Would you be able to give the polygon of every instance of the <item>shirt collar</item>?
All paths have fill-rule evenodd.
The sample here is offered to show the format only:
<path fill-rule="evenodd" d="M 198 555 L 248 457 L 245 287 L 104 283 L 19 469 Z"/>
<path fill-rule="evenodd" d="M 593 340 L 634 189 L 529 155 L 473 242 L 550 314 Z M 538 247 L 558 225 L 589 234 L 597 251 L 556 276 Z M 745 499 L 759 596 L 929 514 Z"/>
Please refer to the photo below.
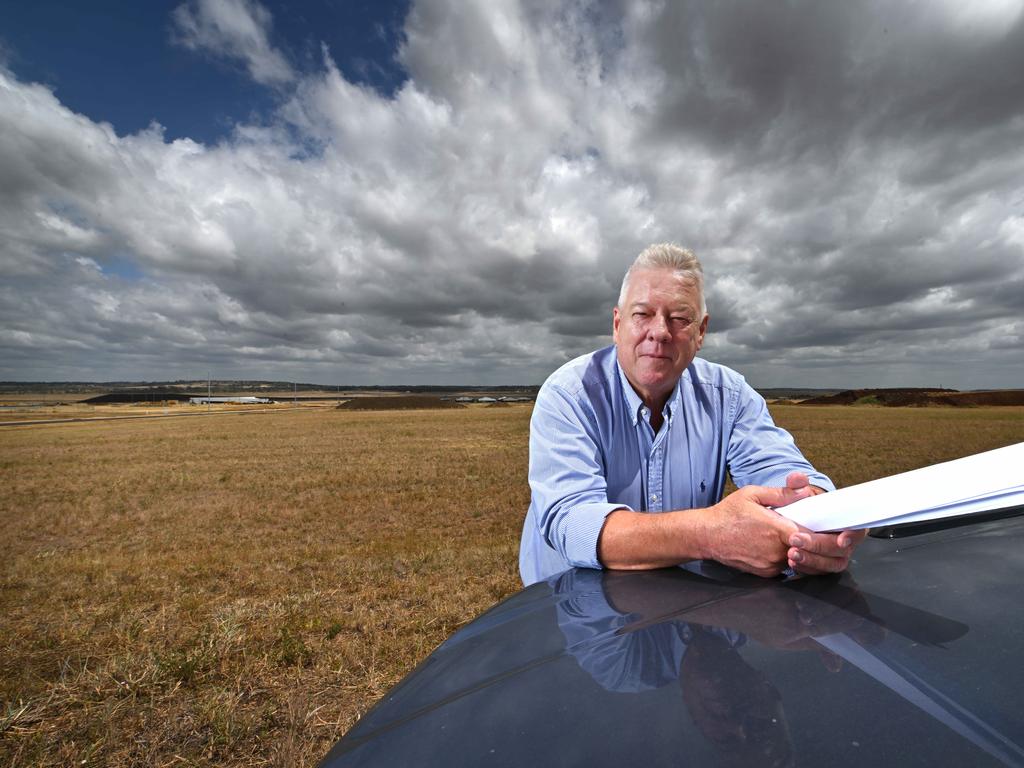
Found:
<path fill-rule="evenodd" d="M 628 380 L 616 357 L 615 362 L 625 401 L 630 414 L 634 428 L 639 421 L 641 410 L 647 408 Z M 677 411 L 680 405 L 681 397 L 680 380 L 689 374 L 687 368 L 683 373 L 666 402 L 663 413 L 666 422 L 671 425 L 673 412 Z"/>

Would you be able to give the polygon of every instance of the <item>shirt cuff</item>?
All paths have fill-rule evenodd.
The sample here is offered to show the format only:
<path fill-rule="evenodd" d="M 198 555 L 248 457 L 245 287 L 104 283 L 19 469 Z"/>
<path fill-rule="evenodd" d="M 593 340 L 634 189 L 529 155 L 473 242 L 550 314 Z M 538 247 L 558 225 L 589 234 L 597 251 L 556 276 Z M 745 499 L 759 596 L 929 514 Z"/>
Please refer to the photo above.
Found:
<path fill-rule="evenodd" d="M 612 512 L 619 509 L 633 510 L 627 505 L 621 504 L 595 502 L 576 505 L 565 511 L 565 517 L 572 522 L 563 528 L 562 552 L 566 560 L 572 565 L 578 567 L 599 568 L 603 567 L 598 559 L 597 552 L 598 540 L 606 518 Z"/>

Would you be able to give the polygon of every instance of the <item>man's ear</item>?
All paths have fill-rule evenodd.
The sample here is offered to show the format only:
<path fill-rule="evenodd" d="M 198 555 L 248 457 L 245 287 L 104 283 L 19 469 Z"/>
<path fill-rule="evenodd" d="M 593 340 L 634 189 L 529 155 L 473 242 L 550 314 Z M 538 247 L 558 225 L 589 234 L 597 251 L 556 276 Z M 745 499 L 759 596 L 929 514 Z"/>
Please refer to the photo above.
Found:
<path fill-rule="evenodd" d="M 613 309 L 613 340 L 617 345 L 618 341 L 618 329 L 621 317 L 619 309 L 616 305 Z"/>
<path fill-rule="evenodd" d="M 702 345 L 709 323 L 709 315 L 705 314 L 702 320 L 698 331 L 697 346 L 697 350 L 699 351 Z"/>

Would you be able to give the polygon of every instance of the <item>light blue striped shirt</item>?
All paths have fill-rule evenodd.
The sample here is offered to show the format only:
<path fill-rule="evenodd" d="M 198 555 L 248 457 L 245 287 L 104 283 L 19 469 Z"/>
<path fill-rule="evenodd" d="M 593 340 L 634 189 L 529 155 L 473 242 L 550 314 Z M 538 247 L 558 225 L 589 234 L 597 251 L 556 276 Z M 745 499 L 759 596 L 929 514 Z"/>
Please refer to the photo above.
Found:
<path fill-rule="evenodd" d="M 526 586 L 575 566 L 598 568 L 597 542 L 607 514 L 621 508 L 652 513 L 709 506 L 721 499 L 728 471 L 737 485 L 783 486 L 789 472 L 804 471 L 814 485 L 831 490 L 835 486 L 805 460 L 788 432 L 774 425 L 764 401 L 734 370 L 696 358 L 683 374 L 665 405 L 663 426 L 656 435 L 649 424 L 649 413 L 620 370 L 614 345 L 573 360 L 551 375 L 539 392 L 531 420 L 529 478 L 532 494 L 521 540 L 520 573 Z"/>

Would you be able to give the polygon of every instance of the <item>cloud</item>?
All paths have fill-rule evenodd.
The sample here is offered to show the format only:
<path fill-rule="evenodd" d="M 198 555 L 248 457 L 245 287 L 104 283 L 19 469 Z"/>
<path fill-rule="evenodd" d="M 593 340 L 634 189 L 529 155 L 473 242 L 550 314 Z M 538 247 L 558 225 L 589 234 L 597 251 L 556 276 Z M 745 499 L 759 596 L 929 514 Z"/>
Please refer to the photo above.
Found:
<path fill-rule="evenodd" d="M 267 85 L 277 85 L 292 82 L 297 76 L 284 54 L 269 43 L 272 24 L 271 14 L 260 3 L 253 0 L 191 0 L 175 8 L 172 15 L 175 42 L 191 50 L 204 51 L 217 58 L 232 60 L 242 63 L 254 81 Z"/>
<path fill-rule="evenodd" d="M 299 76 L 271 46 L 271 16 L 258 4 L 183 5 L 174 15 L 180 34 L 195 47 L 244 62 L 256 82 L 293 85 L 276 114 L 263 124 L 241 124 L 218 146 L 165 138 L 159 126 L 126 137 L 70 111 L 46 88 L 0 73 L 0 275 L 0 378 L 170 378 L 201 374 L 343 382 L 538 382 L 562 361 L 610 341 L 610 310 L 626 265 L 647 243 L 674 240 L 694 248 L 705 263 L 711 324 L 705 355 L 739 368 L 758 385 L 878 385 L 1019 386 L 1020 321 L 1024 280 L 1024 24 L 1009 2 L 967 23 L 951 5 L 947 13 L 870 4 L 756 6 L 726 3 L 533 4 L 424 1 L 412 5 L 398 56 L 409 78 L 392 96 L 347 81 L 326 52 L 320 70 Z"/>

